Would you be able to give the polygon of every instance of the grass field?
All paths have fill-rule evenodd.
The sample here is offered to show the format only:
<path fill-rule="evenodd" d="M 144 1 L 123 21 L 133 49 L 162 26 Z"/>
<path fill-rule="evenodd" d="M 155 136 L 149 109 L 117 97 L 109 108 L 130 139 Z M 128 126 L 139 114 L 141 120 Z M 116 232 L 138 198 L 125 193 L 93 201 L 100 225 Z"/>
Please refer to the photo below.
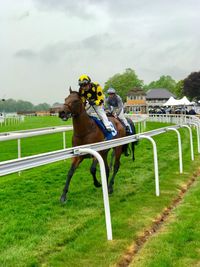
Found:
<path fill-rule="evenodd" d="M 65 182 L 65 177 L 70 165 L 70 160 L 62 161 L 22 172 L 20 176 L 16 174 L 0 177 L 0 266 L 71 266 L 114 266 L 118 264 L 126 251 L 138 236 L 151 226 L 153 222 L 163 211 L 166 207 L 170 206 L 179 193 L 182 187 L 199 167 L 200 157 L 197 152 L 196 134 L 194 130 L 194 145 L 195 159 L 192 163 L 190 156 L 189 134 L 187 129 L 180 129 L 183 146 L 183 174 L 179 174 L 177 139 L 176 133 L 170 132 L 153 137 L 157 144 L 159 165 L 160 191 L 160 197 L 155 197 L 155 190 L 152 145 L 146 140 L 141 140 L 136 147 L 136 159 L 133 163 L 130 158 L 122 157 L 120 170 L 116 178 L 113 194 L 110 198 L 110 204 L 113 233 L 113 241 L 106 241 L 106 235 L 104 211 L 102 197 L 102 190 L 94 188 L 89 170 L 89 160 L 85 160 L 76 171 L 71 183 L 67 202 L 64 206 L 58 202 Z M 173 210 L 171 215 L 156 234 L 152 235 L 133 260 L 132 266 L 199 266 L 200 258 L 200 230 L 198 222 L 200 217 L 199 205 L 200 199 L 199 194 L 200 188 L 199 175 L 195 182 L 187 193 L 179 206 Z M 53 134 L 53 135 L 22 139 L 22 156 L 37 154 L 62 148 L 62 134 Z M 25 122 L 14 127 L 0 128 L 0 131 L 7 131 L 60 125 L 64 125 L 57 117 L 43 118 L 27 118 Z M 0 142 L 0 161 L 18 157 L 16 141 Z M 167 124 L 157 123 L 147 123 L 147 130 L 164 126 Z M 67 146 L 71 146 L 71 133 L 67 132 L 66 136 Z"/>

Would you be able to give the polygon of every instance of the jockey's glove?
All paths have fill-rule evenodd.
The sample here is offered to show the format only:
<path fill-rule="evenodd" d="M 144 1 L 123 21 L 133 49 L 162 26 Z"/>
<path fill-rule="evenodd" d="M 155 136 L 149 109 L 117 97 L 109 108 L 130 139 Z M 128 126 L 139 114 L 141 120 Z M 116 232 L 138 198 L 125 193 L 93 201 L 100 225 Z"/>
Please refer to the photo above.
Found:
<path fill-rule="evenodd" d="M 95 102 L 91 100 L 88 101 L 91 106 L 94 106 L 95 104 Z"/>

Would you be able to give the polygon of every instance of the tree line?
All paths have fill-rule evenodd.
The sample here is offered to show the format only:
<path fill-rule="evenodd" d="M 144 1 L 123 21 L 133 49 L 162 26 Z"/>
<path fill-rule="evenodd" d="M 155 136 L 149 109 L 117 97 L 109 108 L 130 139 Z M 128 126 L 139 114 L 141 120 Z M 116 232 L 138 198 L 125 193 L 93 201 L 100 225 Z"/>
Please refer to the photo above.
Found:
<path fill-rule="evenodd" d="M 179 81 L 175 81 L 171 76 L 165 75 L 161 76 L 158 80 L 150 82 L 149 84 L 144 84 L 143 80 L 139 79 L 134 70 L 128 67 L 122 74 L 118 73 L 109 78 L 105 84 L 104 89 L 105 93 L 109 87 L 115 88 L 118 94 L 122 97 L 123 101 L 126 101 L 126 98 L 128 91 L 136 87 L 143 88 L 146 92 L 150 89 L 163 88 L 167 89 L 171 92 L 178 98 L 180 98 L 185 95 L 192 101 L 200 101 L 200 71 L 191 73 L 184 79 Z M 46 103 L 35 105 L 28 101 L 18 100 L 18 101 L 11 99 L 0 99 L 0 112 L 33 111 L 49 110 L 50 105 Z"/>
<path fill-rule="evenodd" d="M 18 100 L 17 101 L 12 99 L 1 99 L 0 102 L 0 112 L 8 112 L 6 113 L 12 112 L 16 112 L 33 111 L 42 111 L 49 110 L 50 106 L 51 107 L 50 105 L 46 103 L 42 103 L 37 105 L 35 105 L 28 101 Z"/>
<path fill-rule="evenodd" d="M 127 93 L 131 89 L 136 87 L 143 88 L 146 92 L 150 89 L 163 88 L 168 89 L 172 93 L 178 98 L 186 96 L 192 101 L 196 101 L 200 100 L 200 72 L 193 72 L 184 79 L 179 81 L 175 81 L 171 76 L 165 75 L 161 76 L 158 80 L 150 82 L 150 83 L 145 85 L 143 81 L 139 79 L 134 70 L 128 67 L 123 74 L 116 74 L 110 78 L 108 80 L 105 84 L 105 91 L 110 87 L 115 88 L 118 93 L 122 98 L 125 102 Z"/>

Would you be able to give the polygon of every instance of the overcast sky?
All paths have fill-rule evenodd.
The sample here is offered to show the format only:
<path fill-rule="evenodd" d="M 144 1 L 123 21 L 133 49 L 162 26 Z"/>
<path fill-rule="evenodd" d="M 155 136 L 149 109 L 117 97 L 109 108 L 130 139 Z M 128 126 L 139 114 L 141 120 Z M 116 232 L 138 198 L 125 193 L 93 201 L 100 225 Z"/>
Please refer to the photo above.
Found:
<path fill-rule="evenodd" d="M 57 102 L 63 102 L 71 85 L 74 90 L 78 90 L 77 80 L 80 75 L 85 73 L 89 75 L 93 81 L 98 81 L 103 87 L 105 82 L 116 73 L 123 73 L 127 67 L 134 69 L 139 78 L 148 83 L 154 80 L 158 80 L 161 75 L 170 75 L 177 81 L 186 77 L 192 72 L 200 70 L 200 0 L 152 0 L 73 0 L 0 0 L 0 97 L 28 100 L 35 104 L 46 102 L 50 104 Z"/>

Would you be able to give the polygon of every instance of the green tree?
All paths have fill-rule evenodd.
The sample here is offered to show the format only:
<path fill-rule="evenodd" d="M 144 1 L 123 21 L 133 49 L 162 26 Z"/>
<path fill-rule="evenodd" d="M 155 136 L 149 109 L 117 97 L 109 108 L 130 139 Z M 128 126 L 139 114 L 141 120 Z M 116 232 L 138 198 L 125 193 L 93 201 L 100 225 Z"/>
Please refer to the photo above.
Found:
<path fill-rule="evenodd" d="M 46 111 L 50 109 L 50 105 L 46 103 L 43 103 L 39 104 L 35 106 L 34 105 L 34 110 L 39 111 Z"/>
<path fill-rule="evenodd" d="M 176 82 L 171 76 L 167 75 L 167 76 L 164 75 L 160 77 L 159 80 L 155 81 L 153 81 L 147 85 L 144 86 L 144 88 L 145 90 L 159 88 L 164 88 L 169 90 L 170 92 L 175 93 Z"/>
<path fill-rule="evenodd" d="M 16 112 L 17 108 L 17 102 L 15 100 L 11 99 L 5 99 L 4 101 L 0 101 L 0 111 L 3 112 Z"/>
<path fill-rule="evenodd" d="M 127 100 L 126 99 L 127 92 L 131 89 L 135 87 L 143 87 L 143 81 L 138 79 L 138 77 L 135 73 L 135 71 L 130 68 L 127 68 L 123 74 L 116 74 L 110 78 L 108 80 L 105 84 L 104 88 L 105 92 L 109 87 L 111 87 L 115 88 L 118 94 L 122 97 L 123 101 Z"/>
<path fill-rule="evenodd" d="M 192 72 L 188 77 L 184 79 L 183 84 L 183 91 L 184 95 L 188 96 L 190 99 L 191 100 L 200 100 L 200 71 L 198 72 Z"/>
<path fill-rule="evenodd" d="M 18 100 L 17 103 L 17 111 L 33 111 L 34 109 L 34 105 L 30 102 L 28 101 Z"/>
<path fill-rule="evenodd" d="M 174 89 L 174 93 L 177 97 L 178 98 L 182 98 L 184 96 L 183 89 L 184 84 L 183 80 L 181 80 L 178 82 L 177 83 Z"/>
<path fill-rule="evenodd" d="M 35 106 L 30 102 L 28 101 L 18 100 L 18 101 L 11 99 L 5 99 L 0 101 L 0 112 L 4 112 L 8 113 L 10 112 L 27 111 L 36 111 L 49 110 L 50 106 L 50 105 L 46 103 L 42 103 Z"/>

